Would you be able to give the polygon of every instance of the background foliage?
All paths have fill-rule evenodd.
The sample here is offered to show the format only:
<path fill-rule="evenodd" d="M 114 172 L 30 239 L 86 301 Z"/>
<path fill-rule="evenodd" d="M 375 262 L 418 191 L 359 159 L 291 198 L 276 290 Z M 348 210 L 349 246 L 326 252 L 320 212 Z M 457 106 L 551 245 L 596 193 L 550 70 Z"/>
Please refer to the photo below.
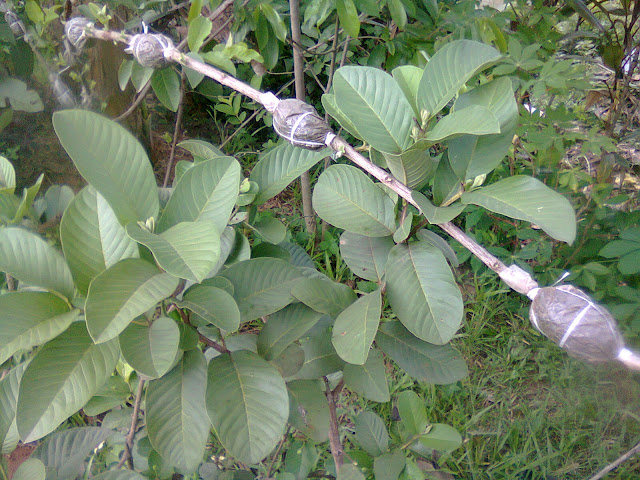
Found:
<path fill-rule="evenodd" d="M 0 23 L 0 127 L 7 135 L 0 146 L 0 270 L 5 272 L 0 305 L 0 406 L 0 437 L 3 453 L 11 453 L 19 442 L 41 441 L 13 478 L 256 478 L 494 478 L 585 478 L 638 442 L 637 380 L 619 368 L 577 365 L 528 326 L 525 301 L 505 289 L 479 261 L 429 224 L 452 219 L 500 259 L 529 270 L 542 285 L 554 284 L 566 269 L 569 279 L 612 309 L 632 345 L 640 326 L 640 231 L 638 210 L 635 99 L 638 56 L 636 2 L 555 4 L 515 2 L 500 11 L 470 2 L 326 0 L 301 4 L 300 38 L 293 41 L 289 3 L 274 1 L 166 3 L 113 2 L 82 4 L 74 12 L 112 29 L 161 31 L 184 43 L 189 56 L 210 63 L 260 89 L 293 97 L 293 45 L 302 47 L 305 95 L 348 140 L 410 187 L 421 209 L 412 208 L 343 160 L 321 162 L 330 152 L 309 152 L 276 141 L 269 114 L 255 104 L 186 68 L 149 69 L 93 39 L 82 52 L 64 43 L 61 26 L 71 4 L 30 1 L 0 4 L 7 16 Z M 11 130 L 35 119 L 50 125 L 51 110 L 72 107 L 53 114 L 51 141 L 62 145 L 83 179 L 71 189 L 29 172 L 48 167 L 16 142 Z M 288 184 L 311 168 L 314 206 L 322 233 L 315 236 L 304 229 L 298 188 Z M 631 461 L 618 470 L 619 479 L 634 476 L 638 466 Z M 118 117 L 143 143 L 107 117 Z M 5 458 L 0 471 L 8 479 Z"/>

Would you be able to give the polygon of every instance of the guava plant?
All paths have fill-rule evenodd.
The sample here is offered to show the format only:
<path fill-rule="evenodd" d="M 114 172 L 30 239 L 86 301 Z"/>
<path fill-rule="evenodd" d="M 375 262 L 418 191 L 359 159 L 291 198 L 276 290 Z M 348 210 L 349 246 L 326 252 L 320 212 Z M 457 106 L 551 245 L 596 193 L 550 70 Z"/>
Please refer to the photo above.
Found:
<path fill-rule="evenodd" d="M 432 384 L 452 384 L 468 372 L 461 355 L 449 344 L 463 320 L 463 300 L 449 265 L 458 261 L 447 241 L 425 226 L 451 221 L 470 203 L 518 219 L 534 222 L 555 239 L 571 242 L 575 236 L 575 218 L 569 202 L 533 177 L 515 176 L 481 187 L 486 176 L 501 163 L 512 141 L 517 112 L 510 80 L 483 75 L 475 83 L 469 81 L 502 59 L 495 49 L 475 42 L 459 41 L 444 46 L 423 69 L 407 66 L 395 69 L 392 76 L 374 68 L 349 66 L 337 70 L 332 92 L 322 98 L 324 107 L 350 134 L 366 143 L 370 158 L 410 188 L 418 209 L 358 169 L 339 160 L 320 175 L 312 198 L 319 217 L 342 230 L 339 253 L 354 274 L 370 283 L 359 291 L 323 275 L 303 248 L 291 242 L 284 224 L 257 208 L 329 154 L 329 150 L 308 151 L 283 143 L 262 155 L 247 179 L 238 161 L 204 141 L 192 140 L 182 143 L 195 159 L 177 163 L 173 188 L 159 190 L 143 147 L 125 129 L 98 114 L 79 110 L 56 111 L 52 119 L 59 140 L 88 184 L 68 202 L 53 241 L 28 228 L 36 189 L 26 190 L 21 200 L 14 196 L 10 164 L 2 162 L 4 187 L 0 194 L 0 270 L 6 273 L 8 289 L 0 297 L 0 359 L 10 370 L 0 382 L 0 437 L 3 453 L 13 450 L 17 443 L 45 439 L 33 455 L 49 478 L 75 478 L 94 448 L 106 440 L 114 446 L 106 466 L 165 475 L 195 472 L 205 460 L 206 445 L 212 438 L 236 460 L 255 467 L 273 452 L 289 426 L 316 444 L 329 441 L 337 478 L 365 478 L 360 466 L 369 466 L 377 479 L 413 478 L 413 457 L 458 448 L 461 436 L 448 425 L 429 423 L 417 397 L 405 391 L 396 400 L 402 423 L 390 437 L 382 419 L 367 409 L 355 418 L 355 438 L 341 440 L 334 402 L 344 387 L 372 402 L 391 401 L 385 370 L 385 356 L 415 379 Z M 86 416 L 105 415 L 100 426 L 54 431 L 82 408 Z M 93 478 L 144 478 L 137 474 L 125 477 L 110 471 Z"/>

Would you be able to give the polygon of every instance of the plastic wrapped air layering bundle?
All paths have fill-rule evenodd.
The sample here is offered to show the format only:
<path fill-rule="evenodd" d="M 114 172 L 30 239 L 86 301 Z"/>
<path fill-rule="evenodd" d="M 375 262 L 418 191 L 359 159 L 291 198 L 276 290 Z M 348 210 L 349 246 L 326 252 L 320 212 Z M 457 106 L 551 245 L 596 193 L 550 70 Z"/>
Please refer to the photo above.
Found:
<path fill-rule="evenodd" d="M 74 17 L 65 22 L 65 34 L 68 41 L 76 50 L 82 50 L 87 38 L 85 34 L 85 28 L 93 26 L 93 23 L 89 20 L 83 17 Z"/>
<path fill-rule="evenodd" d="M 311 150 L 318 150 L 328 145 L 335 136 L 323 118 L 319 116 L 313 107 L 300 100 L 294 99 L 288 99 L 279 101 L 273 115 L 273 127 L 278 134 L 295 146 Z"/>
<path fill-rule="evenodd" d="M 4 15 L 4 19 L 9 26 L 11 31 L 18 37 L 22 36 L 23 32 L 23 26 L 21 21 L 15 13 L 11 11 L 7 11 Z"/>
<path fill-rule="evenodd" d="M 159 68 L 165 66 L 168 62 L 165 55 L 166 52 L 174 47 L 173 42 L 169 37 L 159 34 L 151 34 L 146 33 L 133 36 L 128 47 L 125 51 L 132 54 L 141 66 L 152 68 Z"/>
<path fill-rule="evenodd" d="M 640 359 L 638 355 L 626 348 L 621 334 L 614 319 L 606 309 L 596 303 L 584 292 L 570 285 L 562 285 L 555 287 L 534 288 L 527 295 L 533 300 L 530 309 L 530 322 L 543 334 L 574 357 L 592 364 L 620 361 L 629 366 L 637 363 Z"/>

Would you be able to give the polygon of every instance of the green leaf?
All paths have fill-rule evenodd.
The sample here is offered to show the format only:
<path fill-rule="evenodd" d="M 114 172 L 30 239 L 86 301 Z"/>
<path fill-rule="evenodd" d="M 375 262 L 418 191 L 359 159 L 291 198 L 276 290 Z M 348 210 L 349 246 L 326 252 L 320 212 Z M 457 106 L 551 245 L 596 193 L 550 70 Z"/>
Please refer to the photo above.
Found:
<path fill-rule="evenodd" d="M 445 259 L 440 250 L 423 242 L 418 242 L 407 245 L 396 245 L 390 252 L 386 270 L 387 289 L 386 294 L 392 309 L 404 326 L 420 339 L 439 345 L 447 343 L 453 336 L 459 327 L 463 317 L 463 303 L 460 291 Z"/>
<path fill-rule="evenodd" d="M 288 251 L 291 255 L 290 262 L 294 265 L 301 267 L 307 267 L 312 269 L 316 268 L 313 260 L 305 250 L 300 246 L 294 243 L 288 242 L 283 242 L 278 245 Z"/>
<path fill-rule="evenodd" d="M 327 314 L 333 317 L 335 317 L 347 307 L 357 300 L 357 297 L 351 288 L 346 285 L 335 282 L 325 277 L 320 277 L 316 278 L 304 278 L 299 280 L 293 288 L 291 292 L 294 297 L 313 309 L 318 312 Z"/>
<path fill-rule="evenodd" d="M 149 248 L 159 266 L 171 275 L 198 283 L 205 279 L 215 266 L 220 255 L 220 233 L 214 223 L 209 221 L 181 222 L 158 235 L 150 232 L 136 223 L 127 224 L 127 234 L 136 241 Z"/>
<path fill-rule="evenodd" d="M 96 343 L 101 343 L 117 337 L 128 325 L 135 318 L 152 308 L 160 301 L 170 296 L 178 286 L 179 280 L 168 273 L 162 273 L 154 265 L 139 259 L 126 259 L 119 262 L 96 277 L 92 282 L 89 288 L 85 312 L 88 331 Z"/>
<path fill-rule="evenodd" d="M 44 105 L 38 93 L 34 90 L 28 89 L 26 83 L 15 78 L 10 78 L 4 77 L 0 82 L 0 98 L 2 98 L 0 106 L 5 107 L 7 98 L 8 99 L 11 109 L 15 111 L 24 111 L 30 113 L 40 112 L 44 109 Z M 17 61 L 23 60 L 25 56 L 24 51 L 17 53 L 18 58 L 13 60 L 14 66 Z M 31 72 L 32 66 L 27 67 Z M 30 52 L 28 47 L 25 52 Z"/>
<path fill-rule="evenodd" d="M 183 70 L 186 75 L 190 85 L 192 89 L 196 89 L 196 88 L 202 81 L 205 77 L 204 74 L 195 71 L 187 67 L 183 66 Z M 190 52 L 185 55 L 201 63 L 205 63 L 201 55 L 193 52 Z"/>
<path fill-rule="evenodd" d="M 162 232 L 181 222 L 212 221 L 221 233 L 226 226 L 236 201 L 238 195 L 241 176 L 241 169 L 239 163 L 232 157 L 223 156 L 204 161 L 195 165 L 184 173 L 178 182 L 170 199 L 158 223 L 157 231 Z M 207 155 L 213 155 L 213 152 L 194 150 Z"/>
<path fill-rule="evenodd" d="M 199 163 L 202 161 L 227 156 L 219 148 L 206 141 L 194 139 L 188 139 L 190 140 L 185 140 L 179 143 L 178 146 L 187 150 L 194 156 L 195 163 Z"/>
<path fill-rule="evenodd" d="M 289 423 L 306 436 L 314 441 L 319 443 L 326 442 L 329 438 L 329 423 L 330 423 L 328 403 L 322 389 L 322 384 L 317 380 L 298 380 L 287 383 L 289 394 L 290 409 L 289 416 Z"/>
<path fill-rule="evenodd" d="M 376 337 L 376 343 L 387 355 L 413 378 L 429 383 L 445 385 L 453 383 L 467 376 L 467 366 L 460 354 L 451 345 L 434 345 L 423 341 L 415 337 L 397 321 L 382 323 Z"/>
<path fill-rule="evenodd" d="M 316 465 L 319 459 L 319 453 L 317 448 L 313 442 L 303 442 L 300 440 L 296 440 L 289 444 L 285 456 L 284 472 L 276 473 L 276 480 L 303 480 L 307 479 Z"/>
<path fill-rule="evenodd" d="M 187 37 L 189 48 L 191 52 L 196 53 L 200 51 L 204 41 L 211 32 L 212 28 L 212 21 L 205 17 L 199 16 L 190 21 Z"/>
<path fill-rule="evenodd" d="M 12 223 L 20 223 L 25 216 L 27 216 L 32 206 L 36 196 L 38 193 L 44 177 L 44 174 L 41 174 L 38 178 L 35 184 L 28 188 L 24 188 L 22 197 L 19 205 L 16 211 L 15 216 Z"/>
<path fill-rule="evenodd" d="M 261 3 L 260 8 L 262 12 L 270 24 L 278 40 L 284 43 L 286 41 L 287 31 L 286 27 L 283 20 L 278 13 L 270 4 L 266 3 Z"/>
<path fill-rule="evenodd" d="M 282 354 L 270 362 L 281 374 L 285 378 L 292 377 L 300 371 L 304 363 L 305 357 L 305 353 L 301 346 L 295 342 L 286 347 Z"/>
<path fill-rule="evenodd" d="M 120 356 L 117 341 L 112 341 L 97 345 L 93 343 L 84 324 L 76 322 L 65 332 L 40 348 L 24 373 L 20 386 L 16 419 L 19 433 L 23 442 L 30 442 L 43 437 L 54 430 L 65 420 L 80 409 L 92 397 L 111 375 Z"/>
<path fill-rule="evenodd" d="M 154 72 L 153 68 L 141 66 L 136 60 L 132 66 L 131 81 L 137 93 L 139 92 L 146 86 Z"/>
<path fill-rule="evenodd" d="M 364 279 L 376 282 L 381 282 L 388 255 L 394 244 L 391 237 L 370 237 L 346 231 L 340 236 L 340 253 L 347 265 L 353 273 Z"/>
<path fill-rule="evenodd" d="M 332 117 L 346 130 L 352 135 L 357 138 L 363 138 L 358 132 L 357 129 L 349 119 L 345 113 L 341 110 L 336 101 L 334 94 L 323 94 L 321 100 L 325 111 Z"/>
<path fill-rule="evenodd" d="M 3 271 L 28 285 L 42 288 L 59 293 L 70 299 L 73 298 L 75 289 L 71 272 L 64 258 L 57 250 L 38 235 L 20 227 L 8 227 L 0 229 L 0 271 Z"/>
<path fill-rule="evenodd" d="M 338 315 L 334 324 L 332 341 L 337 353 L 348 363 L 359 365 L 363 365 L 367 360 L 370 348 L 376 334 L 380 319 L 382 306 L 381 289 L 362 296 Z"/>
<path fill-rule="evenodd" d="M 267 217 L 247 225 L 266 241 L 276 244 L 283 242 L 286 238 L 287 230 L 283 223 L 277 219 Z"/>
<path fill-rule="evenodd" d="M 118 336 L 122 354 L 127 363 L 136 371 L 150 378 L 157 378 L 161 377 L 170 370 L 174 363 L 178 354 L 178 348 L 180 340 L 180 331 L 175 321 L 166 317 L 160 317 L 153 321 L 152 325 L 142 324 L 134 321 Z"/>
<path fill-rule="evenodd" d="M 448 156 L 453 169 L 461 180 L 465 181 L 490 172 L 500 164 L 511 147 L 517 124 L 518 116 L 518 110 L 510 78 L 502 77 L 463 94 L 458 97 L 454 106 L 456 110 L 462 111 L 467 107 L 473 105 L 480 105 L 489 109 L 497 119 L 500 125 L 500 134 L 481 136 L 464 136 L 453 139 L 448 142 Z"/>
<path fill-rule="evenodd" d="M 388 433 L 383 421 L 378 415 L 371 411 L 362 411 L 355 419 L 355 435 L 357 441 L 363 449 L 373 456 L 376 457 L 386 452 L 389 446 L 389 438 Z"/>
<path fill-rule="evenodd" d="M 250 464 L 257 463 L 263 459 L 274 449 L 284 432 L 289 413 L 289 400 L 285 383 L 278 371 L 259 355 L 248 351 L 239 351 L 229 354 L 220 355 L 209 362 L 206 396 L 207 411 L 220 442 L 237 460 Z"/>
<path fill-rule="evenodd" d="M 87 186 L 73 199 L 63 215 L 60 226 L 60 236 L 64 253 L 79 290 L 85 295 L 92 280 L 98 275 L 124 258 L 135 258 L 139 256 L 137 243 L 126 234 L 125 228 L 121 226 L 114 212 L 105 199 L 90 186 Z"/>
<path fill-rule="evenodd" d="M 399 155 L 383 153 L 387 165 L 392 174 L 399 180 L 410 188 L 419 188 L 425 184 L 433 175 L 438 164 L 438 160 L 439 156 L 434 157 L 429 154 L 429 142 L 419 142 L 414 145 L 400 154 Z"/>
<path fill-rule="evenodd" d="M 423 445 L 428 448 L 445 452 L 450 452 L 456 449 L 462 445 L 462 438 L 458 431 L 449 425 L 436 423 L 431 425 L 430 431 L 426 434 L 420 437 L 419 442 Z"/>
<path fill-rule="evenodd" d="M 428 117 L 432 117 L 442 109 L 456 94 L 460 89 L 472 76 L 497 62 L 501 57 L 500 53 L 492 47 L 478 42 L 467 40 L 458 40 L 447 44 L 438 51 L 431 59 L 425 68 L 418 90 L 417 101 L 419 111 L 426 110 Z"/>
<path fill-rule="evenodd" d="M 347 34 L 353 38 L 358 38 L 360 27 L 360 22 L 356 8 L 353 0 L 336 0 L 336 6 L 339 20 L 341 25 L 347 33 Z"/>
<path fill-rule="evenodd" d="M 444 117 L 430 130 L 426 134 L 424 138 L 427 142 L 437 143 L 450 138 L 462 135 L 477 135 L 500 134 L 500 124 L 497 118 L 490 109 L 480 105 L 471 105 L 469 106 L 452 112 Z"/>
<path fill-rule="evenodd" d="M 446 240 L 437 234 L 429 230 L 422 229 L 417 232 L 417 238 L 421 241 L 427 242 L 441 251 L 445 257 L 453 267 L 459 267 L 459 262 L 456 253 Z"/>
<path fill-rule="evenodd" d="M 298 282 L 301 275 L 297 268 L 289 263 L 279 259 L 264 257 L 244 261 L 233 265 L 220 274 L 232 282 L 234 289 L 234 297 L 239 307 L 241 315 L 241 321 L 249 321 L 275 312 L 292 302 L 291 288 Z"/>
<path fill-rule="evenodd" d="M 323 317 L 318 322 L 308 333 L 306 337 L 301 340 L 301 344 L 305 354 L 305 361 L 302 368 L 294 377 L 294 379 L 316 379 L 329 374 L 342 370 L 344 363 L 335 350 L 331 341 L 331 331 L 333 323 L 331 317 Z"/>
<path fill-rule="evenodd" d="M 28 188 L 24 188 L 22 196 L 14 217 L 11 223 L 17 224 L 22 222 L 23 218 L 27 216 L 31 213 L 34 200 L 39 191 L 45 174 L 41 174 L 37 179 L 35 184 Z"/>
<path fill-rule="evenodd" d="M 379 188 L 361 171 L 354 167 L 346 165 L 332 165 L 321 174 L 313 193 L 313 207 L 322 219 L 335 226 L 352 232 L 374 237 L 380 237 L 392 235 L 395 230 L 395 206 L 393 200 Z"/>
<path fill-rule="evenodd" d="M 262 156 L 251 172 L 249 179 L 259 184 L 259 192 L 254 201 L 257 205 L 262 204 L 282 191 L 289 184 L 303 173 L 311 168 L 330 153 L 327 149 L 316 151 L 308 150 L 293 146 L 289 143 L 282 143 Z"/>
<path fill-rule="evenodd" d="M 296 303 L 288 306 L 270 315 L 268 321 L 262 328 L 258 336 L 257 345 L 258 353 L 267 360 L 273 360 L 277 358 L 284 352 L 287 347 L 302 336 L 318 322 L 321 314 L 300 303 Z"/>
<path fill-rule="evenodd" d="M 19 466 L 12 476 L 12 480 L 45 480 L 46 476 L 46 472 L 44 464 L 40 460 L 33 458 L 29 458 Z M 27 2 L 27 5 L 31 4 L 35 4 L 35 2 Z"/>
<path fill-rule="evenodd" d="M 417 95 L 419 86 L 423 73 L 423 69 L 412 65 L 403 65 L 392 70 L 392 75 L 400 87 L 411 106 L 415 117 L 419 119 L 419 111 L 417 107 Z"/>
<path fill-rule="evenodd" d="M 389 401 L 390 397 L 383 357 L 382 353 L 376 349 L 372 349 L 369 353 L 368 357 L 364 365 L 355 365 L 349 364 L 345 365 L 343 378 L 346 387 L 350 390 L 360 395 L 369 400 L 383 403 Z"/>
<path fill-rule="evenodd" d="M 334 80 L 335 100 L 365 141 L 378 151 L 399 154 L 409 146 L 411 141 L 410 135 L 413 124 L 413 113 L 410 105 L 396 81 L 390 75 L 383 71 L 372 67 L 354 66 L 347 66 L 339 68 L 335 73 Z"/>
<path fill-rule="evenodd" d="M 640 227 L 624 229 L 620 234 L 620 239 L 610 242 L 601 249 L 598 254 L 606 258 L 619 258 L 618 263 L 618 270 L 625 275 L 633 275 L 640 272 L 640 262 L 638 261 L 640 256 Z"/>
<path fill-rule="evenodd" d="M 70 156 L 81 175 L 106 199 L 123 225 L 133 221 L 145 221 L 151 217 L 157 218 L 159 203 L 156 183 L 152 167 L 142 145 L 128 132 L 118 124 L 100 115 L 88 111 L 76 110 L 56 111 L 53 116 L 53 125 L 62 145 Z"/>
<path fill-rule="evenodd" d="M 397 406 L 401 421 L 410 436 L 414 436 L 424 433 L 428 424 L 427 413 L 424 405 L 424 401 L 412 390 L 407 390 L 400 393 L 397 398 Z"/>
<path fill-rule="evenodd" d="M 121 91 L 125 90 L 132 76 L 133 66 L 135 62 L 131 60 L 124 59 L 121 64 L 118 71 L 118 83 Z"/>
<path fill-rule="evenodd" d="M 269 26 L 268 22 L 263 15 L 259 15 L 257 20 L 257 24 L 255 30 L 256 39 L 258 44 L 259 50 L 264 59 L 264 66 L 270 71 L 277 63 L 281 48 L 281 44 Z"/>
<path fill-rule="evenodd" d="M 411 233 L 411 229 L 413 220 L 413 214 L 410 210 L 396 231 L 393 236 L 393 241 L 397 243 L 404 242 L 408 238 Z"/>
<path fill-rule="evenodd" d="M 419 192 L 413 191 L 411 195 L 421 212 L 430 223 L 433 224 L 446 223 L 459 215 L 464 210 L 465 206 L 464 204 L 456 203 L 450 206 L 444 207 L 436 207 L 423 195 Z"/>
<path fill-rule="evenodd" d="M 183 301 L 176 301 L 176 304 L 191 311 L 210 323 L 227 332 L 234 332 L 239 328 L 240 322 L 240 311 L 232 295 L 224 290 L 212 286 L 196 285 L 188 290 L 183 297 Z"/>
<path fill-rule="evenodd" d="M 185 352 L 183 357 L 169 373 L 160 378 L 150 382 L 147 387 L 145 421 L 149 438 L 153 447 L 168 463 L 181 470 L 192 471 L 202 462 L 206 444 L 209 436 L 210 424 L 206 421 L 207 411 L 205 400 L 205 391 L 207 383 L 207 363 L 203 354 L 198 349 Z"/>
<path fill-rule="evenodd" d="M 393 20 L 399 30 L 405 30 L 407 23 L 407 13 L 403 4 L 401 0 L 389 0 L 388 5 L 392 20 Z"/>
<path fill-rule="evenodd" d="M 9 160 L 3 156 L 0 155 L 0 192 L 6 192 L 10 194 L 14 193 L 16 184 L 15 171 L 13 166 Z"/>
<path fill-rule="evenodd" d="M 75 195 L 74 191 L 67 185 L 53 185 L 48 188 L 44 196 L 44 200 L 46 204 L 46 208 L 44 213 L 46 221 L 50 221 L 56 218 L 61 217 L 73 199 Z"/>
<path fill-rule="evenodd" d="M 353 464 L 343 464 L 339 469 L 337 475 L 337 480 L 364 480 L 365 478 L 364 474 Z"/>
<path fill-rule="evenodd" d="M 158 70 L 155 70 L 151 78 L 151 85 L 157 98 L 165 107 L 173 112 L 177 111 L 180 102 L 181 92 L 180 78 L 173 68 L 170 67 Z"/>
<path fill-rule="evenodd" d="M 191 3 L 188 14 L 187 19 L 188 24 L 191 25 L 192 22 L 200 17 L 205 0 L 193 0 Z"/>
<path fill-rule="evenodd" d="M 120 376 L 116 375 L 110 377 L 106 383 L 102 386 L 83 408 L 84 414 L 90 417 L 94 417 L 113 409 L 119 407 L 127 401 L 131 395 L 131 390 L 128 383 Z"/>
<path fill-rule="evenodd" d="M 40 6 L 36 2 L 32 0 L 28 0 L 25 5 L 25 12 L 30 20 L 35 24 L 44 25 L 44 13 Z"/>
<path fill-rule="evenodd" d="M 462 195 L 462 202 L 466 204 L 474 204 L 482 206 L 488 210 L 514 218 L 531 222 L 536 224 L 552 237 L 570 244 L 575 240 L 576 232 L 575 212 L 567 199 L 538 180 L 531 177 L 518 175 L 506 178 L 488 186 Z"/>
<path fill-rule="evenodd" d="M 77 478 L 78 472 L 82 471 L 86 458 L 102 443 L 114 435 L 114 430 L 98 427 L 78 427 L 55 433 L 45 439 L 32 454 L 31 458 L 41 460 L 49 474 L 55 474 L 55 478 L 59 480 L 72 480 Z"/>
<path fill-rule="evenodd" d="M 375 458 L 374 463 L 374 476 L 376 480 L 398 480 L 400 474 L 404 468 L 406 460 L 405 455 L 401 449 L 395 449 L 393 452 L 387 453 Z"/>
<path fill-rule="evenodd" d="M 447 205 L 456 199 L 463 191 L 463 185 L 453 170 L 448 159 L 448 152 L 445 152 L 442 156 L 437 168 L 433 181 L 433 186 L 432 190 L 434 203 L 438 205 Z"/>
<path fill-rule="evenodd" d="M 57 296 L 49 293 L 25 291 L 26 292 L 15 292 L 0 296 L 0 338 L 0 364 L 4 362 L 16 352 L 22 349 L 29 349 L 35 346 L 45 343 L 65 331 L 76 318 L 80 312 L 76 309 L 70 311 L 68 304 Z"/>
<path fill-rule="evenodd" d="M 15 418 L 20 381 L 29 362 L 24 362 L 9 370 L 0 382 L 0 454 L 8 454 L 14 451 L 18 444 L 19 440 Z"/>

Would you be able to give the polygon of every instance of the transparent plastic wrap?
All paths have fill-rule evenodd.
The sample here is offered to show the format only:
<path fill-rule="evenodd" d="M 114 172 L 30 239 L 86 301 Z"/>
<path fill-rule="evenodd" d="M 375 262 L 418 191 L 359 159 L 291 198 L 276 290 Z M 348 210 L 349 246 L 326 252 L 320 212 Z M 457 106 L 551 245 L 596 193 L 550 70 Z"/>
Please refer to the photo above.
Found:
<path fill-rule="evenodd" d="M 532 289 L 527 295 L 533 300 L 530 309 L 530 321 L 538 330 L 572 356 L 589 363 L 596 364 L 614 361 L 620 361 L 631 368 L 638 359 L 638 355 L 625 348 L 624 340 L 613 317 L 606 309 L 595 302 L 583 291 L 570 285 L 556 286 Z"/>
<path fill-rule="evenodd" d="M 318 150 L 328 145 L 335 136 L 332 131 L 323 118 L 319 116 L 315 109 L 311 106 L 300 100 L 294 99 L 288 99 L 279 101 L 273 113 L 273 127 L 278 134 L 295 146 L 311 150 Z"/>
<path fill-rule="evenodd" d="M 125 51 L 132 54 L 139 64 L 145 67 L 154 68 L 160 68 L 165 66 L 169 63 L 166 57 L 166 53 L 174 48 L 173 42 L 169 37 L 159 34 L 151 34 L 145 33 L 136 35 L 131 38 L 129 46 Z"/>

